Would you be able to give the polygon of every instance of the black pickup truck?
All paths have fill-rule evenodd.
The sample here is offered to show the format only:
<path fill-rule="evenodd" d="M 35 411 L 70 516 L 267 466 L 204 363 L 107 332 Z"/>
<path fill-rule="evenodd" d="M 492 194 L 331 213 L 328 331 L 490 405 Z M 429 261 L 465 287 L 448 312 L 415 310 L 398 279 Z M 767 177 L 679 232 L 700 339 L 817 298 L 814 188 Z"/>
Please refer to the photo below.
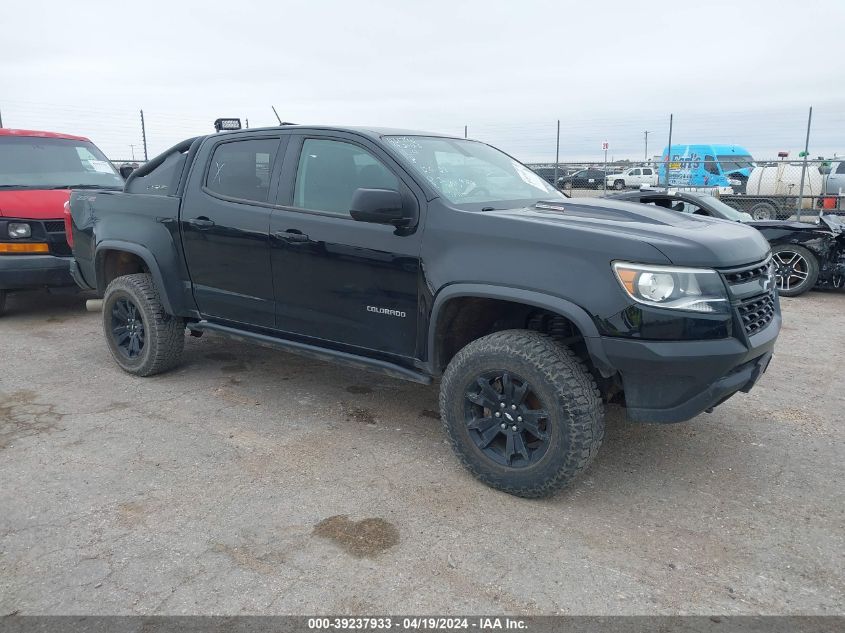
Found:
<path fill-rule="evenodd" d="M 768 245 L 756 230 L 734 223 L 617 201 L 569 199 L 515 159 L 482 142 L 406 130 L 284 126 L 224 132 L 186 140 L 132 173 L 122 191 L 80 191 L 72 193 L 73 275 L 79 284 L 102 294 L 105 337 L 114 359 L 126 371 L 143 377 L 173 368 L 182 353 L 186 328 L 193 335 L 214 332 L 424 383 L 439 379 L 441 417 L 458 458 L 474 475 L 491 486 L 525 497 L 551 494 L 587 467 L 603 440 L 605 402 L 621 403 L 635 421 L 680 422 L 709 410 L 737 392 L 750 390 L 769 363 L 781 321 Z"/>

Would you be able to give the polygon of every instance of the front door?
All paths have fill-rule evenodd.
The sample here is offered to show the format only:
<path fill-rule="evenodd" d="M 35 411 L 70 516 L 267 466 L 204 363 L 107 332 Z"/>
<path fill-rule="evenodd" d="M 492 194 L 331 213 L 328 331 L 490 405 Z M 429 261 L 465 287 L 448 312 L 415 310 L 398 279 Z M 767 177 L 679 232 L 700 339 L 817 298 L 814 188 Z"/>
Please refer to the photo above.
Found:
<path fill-rule="evenodd" d="M 355 135 L 313 133 L 293 138 L 287 152 L 278 198 L 270 223 L 272 265 L 276 304 L 276 327 L 281 330 L 347 346 L 364 348 L 402 357 L 413 357 L 416 349 L 418 292 L 420 285 L 420 230 L 401 232 L 391 226 L 354 221 L 349 214 L 353 192 L 360 187 L 399 190 L 405 203 L 418 209 L 422 196 L 415 195 L 416 187 L 377 146 Z"/>
<path fill-rule="evenodd" d="M 271 185 L 275 185 L 278 179 L 273 177 L 275 164 L 279 155 L 280 137 L 259 137 L 219 140 L 201 152 L 194 167 L 203 171 L 191 175 L 180 215 L 184 251 L 196 301 L 203 316 L 253 325 L 274 327 L 274 295 L 270 259 L 269 229 L 271 209 L 270 199 Z"/>

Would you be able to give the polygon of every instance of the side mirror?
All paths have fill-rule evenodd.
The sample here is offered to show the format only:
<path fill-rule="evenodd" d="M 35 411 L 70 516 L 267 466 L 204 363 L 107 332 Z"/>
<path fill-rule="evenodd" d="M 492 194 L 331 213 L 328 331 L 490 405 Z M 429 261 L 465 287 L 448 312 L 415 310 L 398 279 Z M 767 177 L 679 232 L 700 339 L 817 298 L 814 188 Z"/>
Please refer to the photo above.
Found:
<path fill-rule="evenodd" d="M 359 188 L 353 194 L 350 212 L 351 217 L 358 221 L 392 225 L 398 228 L 409 226 L 414 217 L 404 207 L 400 193 L 394 190 Z"/>
<path fill-rule="evenodd" d="M 119 170 L 118 170 L 121 175 L 125 181 L 129 176 L 136 168 L 132 165 L 127 163 L 120 166 Z"/>

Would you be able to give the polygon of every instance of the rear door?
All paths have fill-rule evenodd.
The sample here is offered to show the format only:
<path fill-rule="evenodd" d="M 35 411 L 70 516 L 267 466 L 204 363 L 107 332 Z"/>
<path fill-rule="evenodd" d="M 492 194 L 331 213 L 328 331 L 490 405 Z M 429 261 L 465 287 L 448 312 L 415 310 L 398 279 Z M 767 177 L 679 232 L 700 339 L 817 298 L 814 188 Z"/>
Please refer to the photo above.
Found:
<path fill-rule="evenodd" d="M 274 326 L 274 296 L 270 259 L 269 229 L 271 209 L 271 192 L 275 193 L 283 144 L 279 134 L 263 134 L 229 136 L 224 134 L 206 143 L 197 156 L 184 197 L 180 218 L 183 244 L 196 302 L 202 315 L 216 319 L 267 327 Z"/>
<path fill-rule="evenodd" d="M 270 229 L 273 277 L 276 301 L 276 327 L 280 330 L 346 346 L 364 348 L 407 358 L 415 355 L 420 279 L 421 229 L 402 232 L 391 226 L 354 221 L 349 214 L 353 192 L 359 187 L 399 190 L 405 203 L 419 210 L 422 193 L 402 169 L 374 143 L 357 135 L 325 131 L 294 136 L 286 153 L 285 164 L 277 201 L 279 206 L 272 213 Z"/>

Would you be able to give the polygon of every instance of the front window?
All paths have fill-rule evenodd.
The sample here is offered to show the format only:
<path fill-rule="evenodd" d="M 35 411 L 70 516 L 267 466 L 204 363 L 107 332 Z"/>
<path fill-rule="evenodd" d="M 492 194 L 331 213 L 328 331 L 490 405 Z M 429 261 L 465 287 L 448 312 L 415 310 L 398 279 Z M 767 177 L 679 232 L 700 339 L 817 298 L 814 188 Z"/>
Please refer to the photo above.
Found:
<path fill-rule="evenodd" d="M 348 142 L 312 138 L 304 140 L 298 166 L 294 194 L 294 206 L 304 209 L 320 211 L 342 216 L 349 216 L 354 193 L 358 188 L 400 190 L 399 180 L 383 163 L 362 147 Z"/>
<path fill-rule="evenodd" d="M 750 169 L 754 168 L 753 159 L 750 155 L 718 155 L 717 159 L 722 168 L 723 172 L 728 172 L 746 169 Z"/>
<path fill-rule="evenodd" d="M 530 204 L 542 199 L 564 199 L 563 195 L 533 171 L 495 148 L 480 142 L 460 139 L 418 136 L 387 136 L 385 141 L 396 150 L 445 198 L 455 204 L 501 203 Z"/>
<path fill-rule="evenodd" d="M 93 187 L 104 188 L 123 188 L 123 180 L 103 153 L 90 142 L 70 139 L 17 136 L 0 136 L 0 189 L 55 189 Z"/>

